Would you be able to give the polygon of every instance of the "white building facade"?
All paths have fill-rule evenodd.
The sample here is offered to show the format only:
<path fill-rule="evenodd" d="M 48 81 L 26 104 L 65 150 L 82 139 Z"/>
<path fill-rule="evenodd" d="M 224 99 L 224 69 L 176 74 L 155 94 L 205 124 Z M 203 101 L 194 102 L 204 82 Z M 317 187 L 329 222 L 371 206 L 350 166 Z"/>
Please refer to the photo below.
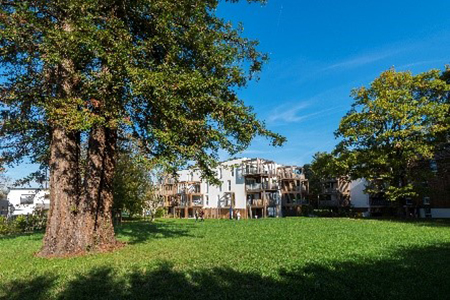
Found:
<path fill-rule="evenodd" d="M 49 191 L 44 189 L 12 188 L 9 192 L 7 198 L 9 205 L 9 212 L 12 216 L 32 214 L 36 209 L 40 209 L 47 210 L 50 208 L 50 204 Z"/>

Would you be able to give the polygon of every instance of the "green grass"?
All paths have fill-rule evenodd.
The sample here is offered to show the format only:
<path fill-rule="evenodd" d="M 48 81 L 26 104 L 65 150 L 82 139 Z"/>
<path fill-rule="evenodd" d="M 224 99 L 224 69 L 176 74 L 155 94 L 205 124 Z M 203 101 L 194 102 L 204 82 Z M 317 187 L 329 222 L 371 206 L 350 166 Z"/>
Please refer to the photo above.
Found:
<path fill-rule="evenodd" d="M 64 259 L 45 259 L 32 256 L 41 246 L 42 233 L 13 237 L 0 237 L 0 299 L 256 299 L 450 299 L 450 224 L 445 222 L 404 222 L 368 220 L 308 218 L 284 218 L 246 221 L 207 220 L 203 223 L 196 223 L 192 220 L 160 220 L 152 224 L 141 222 L 128 222 L 118 229 L 118 239 L 129 242 L 127 246 L 115 252 Z"/>

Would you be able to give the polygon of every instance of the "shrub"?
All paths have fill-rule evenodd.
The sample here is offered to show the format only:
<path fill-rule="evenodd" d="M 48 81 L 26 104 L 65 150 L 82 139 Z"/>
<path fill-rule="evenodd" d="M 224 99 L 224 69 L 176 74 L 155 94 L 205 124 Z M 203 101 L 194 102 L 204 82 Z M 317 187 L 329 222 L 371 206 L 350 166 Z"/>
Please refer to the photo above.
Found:
<path fill-rule="evenodd" d="M 15 234 L 29 232 L 40 231 L 45 229 L 47 218 L 47 213 L 44 211 L 39 209 L 34 211 L 32 215 L 20 215 L 13 218 L 7 219 L 3 217 L 0 217 L 0 235 Z"/>
<path fill-rule="evenodd" d="M 155 213 L 155 218 L 159 218 L 164 217 L 166 213 L 165 209 L 160 207 L 160 208 L 157 209 Z"/>

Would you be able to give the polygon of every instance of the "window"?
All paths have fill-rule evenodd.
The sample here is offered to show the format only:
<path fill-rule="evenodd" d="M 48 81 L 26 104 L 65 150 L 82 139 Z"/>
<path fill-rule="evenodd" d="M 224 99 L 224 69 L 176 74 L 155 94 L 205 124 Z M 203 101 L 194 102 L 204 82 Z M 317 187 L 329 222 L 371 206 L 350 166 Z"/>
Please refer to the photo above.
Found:
<path fill-rule="evenodd" d="M 209 183 L 206 183 L 206 193 L 209 193 Z"/>
<path fill-rule="evenodd" d="M 192 173 L 189 175 L 189 179 L 191 182 L 195 180 L 194 179 L 193 177 L 194 177 Z"/>
<path fill-rule="evenodd" d="M 220 202 L 220 197 L 221 196 L 217 195 L 217 204 L 221 203 Z"/>
<path fill-rule="evenodd" d="M 205 196 L 206 206 L 209 206 L 209 196 L 207 195 Z"/>
<path fill-rule="evenodd" d="M 228 191 L 231 191 L 232 187 L 231 182 L 231 180 L 228 180 Z"/>
<path fill-rule="evenodd" d="M 233 166 L 231 169 L 231 176 L 234 177 L 235 168 Z"/>
<path fill-rule="evenodd" d="M 410 198 L 406 198 L 406 205 L 412 205 L 412 199 Z"/>
<path fill-rule="evenodd" d="M 423 204 L 426 205 L 430 205 L 430 197 L 423 197 Z"/>
<path fill-rule="evenodd" d="M 33 204 L 33 202 L 35 195 L 33 194 L 22 194 L 20 197 L 20 204 Z"/>
<path fill-rule="evenodd" d="M 219 168 L 219 179 L 221 179 L 223 174 L 222 175 L 223 171 L 222 168 Z"/>
<path fill-rule="evenodd" d="M 222 182 L 219 186 L 219 191 L 222 192 Z"/>

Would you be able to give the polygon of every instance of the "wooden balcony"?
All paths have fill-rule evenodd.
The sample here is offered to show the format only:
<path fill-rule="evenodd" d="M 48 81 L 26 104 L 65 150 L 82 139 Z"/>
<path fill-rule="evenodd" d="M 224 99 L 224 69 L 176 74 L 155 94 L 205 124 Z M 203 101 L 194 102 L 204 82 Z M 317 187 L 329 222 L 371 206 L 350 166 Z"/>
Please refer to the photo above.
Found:
<path fill-rule="evenodd" d="M 278 169 L 277 176 L 279 180 L 306 180 L 306 178 L 304 174 L 303 173 L 303 168 L 299 167 L 282 167 Z"/>
<path fill-rule="evenodd" d="M 318 205 L 319 203 L 319 207 L 336 207 L 340 206 L 339 201 L 337 200 L 319 200 Z"/>
<path fill-rule="evenodd" d="M 267 183 L 260 183 L 246 184 L 245 188 L 247 192 L 257 192 L 267 190 L 278 190 L 279 186 L 278 184 L 274 183 L 269 183 L 265 182 Z"/>
<path fill-rule="evenodd" d="M 253 199 L 251 200 L 247 200 L 247 205 L 254 208 L 257 207 L 261 208 L 264 207 L 273 207 L 278 205 L 277 200 L 275 199 Z"/>

